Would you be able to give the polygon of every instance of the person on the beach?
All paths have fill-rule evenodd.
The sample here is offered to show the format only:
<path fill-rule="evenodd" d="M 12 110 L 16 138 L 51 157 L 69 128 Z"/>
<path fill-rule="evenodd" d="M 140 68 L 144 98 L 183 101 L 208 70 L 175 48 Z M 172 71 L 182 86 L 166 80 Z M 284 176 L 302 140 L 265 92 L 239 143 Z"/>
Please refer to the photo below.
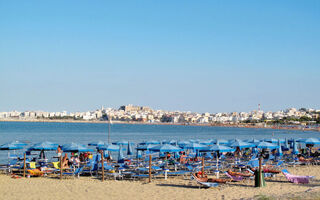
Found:
<path fill-rule="evenodd" d="M 254 175 L 251 174 L 246 174 L 238 172 L 234 172 L 229 169 L 229 170 L 226 172 L 232 176 L 238 176 L 249 177 Z"/>
<path fill-rule="evenodd" d="M 66 152 L 65 155 L 62 160 L 62 167 L 65 168 L 69 168 L 69 160 L 68 155 Z"/>
<path fill-rule="evenodd" d="M 241 159 L 240 158 L 242 157 L 242 151 L 241 153 L 240 147 L 236 147 L 236 151 L 234 153 L 235 158 Z"/>
<path fill-rule="evenodd" d="M 197 180 L 201 182 L 210 182 L 223 183 L 230 182 L 233 180 L 229 179 L 222 179 L 212 178 L 208 178 L 207 175 L 201 176 L 201 173 L 197 172 L 198 173 L 194 173 L 194 178 L 195 176 Z"/>
<path fill-rule="evenodd" d="M 185 152 L 182 152 L 182 155 L 180 157 L 180 162 L 181 164 L 185 164 L 187 160 L 186 161 L 186 157 Z"/>
<path fill-rule="evenodd" d="M 57 148 L 57 151 L 56 152 L 58 157 L 60 157 L 62 154 L 62 150 L 60 144 Z"/>

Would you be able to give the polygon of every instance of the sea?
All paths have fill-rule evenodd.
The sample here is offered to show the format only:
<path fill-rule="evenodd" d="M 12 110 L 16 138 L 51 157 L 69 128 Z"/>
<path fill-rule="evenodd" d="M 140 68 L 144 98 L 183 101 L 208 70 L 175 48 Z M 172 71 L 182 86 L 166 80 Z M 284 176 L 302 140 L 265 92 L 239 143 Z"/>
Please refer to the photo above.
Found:
<path fill-rule="evenodd" d="M 312 137 L 316 138 L 320 138 L 320 132 L 312 131 L 288 130 L 265 129 L 226 127 L 200 126 L 166 125 L 138 124 L 110 124 L 110 138 L 111 142 L 115 142 L 119 140 L 124 140 L 136 143 L 151 140 L 156 140 L 160 141 L 165 140 L 181 140 L 198 139 L 202 140 L 215 139 L 246 139 L 285 138 L 296 138 L 308 138 Z M 19 141 L 28 143 L 30 146 L 35 143 L 46 141 L 57 143 L 62 145 L 68 143 L 74 142 L 84 144 L 92 142 L 102 141 L 107 142 L 108 138 L 108 123 L 71 123 L 49 122 L 0 122 L 0 145 L 9 142 L 18 140 Z M 0 151 L 0 163 L 3 163 L 8 158 L 8 151 Z M 16 151 L 18 154 L 23 152 Z"/>

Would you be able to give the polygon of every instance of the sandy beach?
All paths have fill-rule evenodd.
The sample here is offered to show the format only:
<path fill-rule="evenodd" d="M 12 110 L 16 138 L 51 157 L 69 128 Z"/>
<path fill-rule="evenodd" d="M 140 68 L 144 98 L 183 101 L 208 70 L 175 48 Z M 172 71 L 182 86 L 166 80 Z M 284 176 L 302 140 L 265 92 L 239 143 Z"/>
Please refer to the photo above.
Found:
<path fill-rule="evenodd" d="M 253 180 L 223 184 L 216 188 L 211 188 L 207 189 L 203 188 L 199 189 L 197 183 L 181 177 L 170 178 L 167 180 L 161 179 L 153 180 L 152 183 L 146 183 L 147 180 L 137 181 L 130 181 L 122 180 L 118 181 L 112 180 L 107 180 L 103 182 L 99 179 L 90 177 L 72 178 L 64 178 L 62 181 L 54 177 L 26 178 L 15 179 L 5 175 L 0 175 L 0 199 L 78 199 L 149 199 L 320 199 L 320 166 L 302 166 L 288 169 L 292 174 L 317 176 L 310 184 L 295 184 L 288 182 L 282 174 L 275 178 L 266 181 L 267 186 L 263 188 L 255 188 Z"/>

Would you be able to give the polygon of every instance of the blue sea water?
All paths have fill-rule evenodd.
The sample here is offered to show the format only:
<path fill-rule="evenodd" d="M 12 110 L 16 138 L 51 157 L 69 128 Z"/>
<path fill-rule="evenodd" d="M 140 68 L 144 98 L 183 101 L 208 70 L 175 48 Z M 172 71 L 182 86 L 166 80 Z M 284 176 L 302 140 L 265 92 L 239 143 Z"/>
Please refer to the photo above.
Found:
<path fill-rule="evenodd" d="M 236 139 L 246 139 L 281 138 L 307 138 L 311 137 L 320 138 L 320 132 L 311 131 L 283 130 L 244 128 L 222 127 L 196 126 L 162 125 L 118 124 L 112 124 L 110 137 L 111 141 L 124 140 L 132 141 L 136 143 L 151 140 L 166 140 L 171 139 L 176 140 L 199 139 Z M 16 140 L 28 142 L 30 144 L 44 141 L 48 141 L 60 144 L 64 144 L 72 142 L 87 144 L 90 142 L 101 141 L 107 142 L 108 136 L 108 124 L 104 123 L 81 123 L 27 122 L 0 122 L 0 145 L 4 143 Z M 0 162 L 7 158 L 7 151 L 0 151 Z"/>

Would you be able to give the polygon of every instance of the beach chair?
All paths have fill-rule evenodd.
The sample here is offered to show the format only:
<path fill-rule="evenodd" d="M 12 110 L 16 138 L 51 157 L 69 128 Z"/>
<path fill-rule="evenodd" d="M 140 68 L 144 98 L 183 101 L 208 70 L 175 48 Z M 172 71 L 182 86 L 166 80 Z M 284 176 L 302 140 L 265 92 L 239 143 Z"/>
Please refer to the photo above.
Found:
<path fill-rule="evenodd" d="M 201 186 L 205 188 L 206 188 L 216 187 L 220 184 L 211 182 L 206 182 L 200 181 L 196 176 L 195 178 L 194 174 L 191 174 L 191 180 L 197 180 L 195 181 L 199 184 L 199 188 L 200 190 Z"/>
<path fill-rule="evenodd" d="M 75 177 L 77 176 L 77 178 L 79 178 L 81 173 L 82 173 L 82 171 L 84 167 L 85 166 L 82 166 L 78 168 L 73 172 L 64 172 L 61 174 L 66 175 L 67 175 Z"/>
<path fill-rule="evenodd" d="M 314 178 L 314 176 L 303 176 L 290 174 L 288 170 L 287 169 L 283 169 L 282 172 L 288 181 L 293 183 L 300 184 L 298 183 L 304 184 L 308 184 L 310 180 Z"/>
<path fill-rule="evenodd" d="M 26 171 L 31 175 L 29 176 L 37 177 L 45 175 L 44 174 L 44 172 L 43 172 L 38 169 L 30 169 Z"/>
<path fill-rule="evenodd" d="M 233 176 L 231 175 L 227 172 L 225 172 L 226 176 L 227 176 L 231 179 L 236 182 L 243 181 L 244 179 L 244 177 L 240 176 Z"/>

